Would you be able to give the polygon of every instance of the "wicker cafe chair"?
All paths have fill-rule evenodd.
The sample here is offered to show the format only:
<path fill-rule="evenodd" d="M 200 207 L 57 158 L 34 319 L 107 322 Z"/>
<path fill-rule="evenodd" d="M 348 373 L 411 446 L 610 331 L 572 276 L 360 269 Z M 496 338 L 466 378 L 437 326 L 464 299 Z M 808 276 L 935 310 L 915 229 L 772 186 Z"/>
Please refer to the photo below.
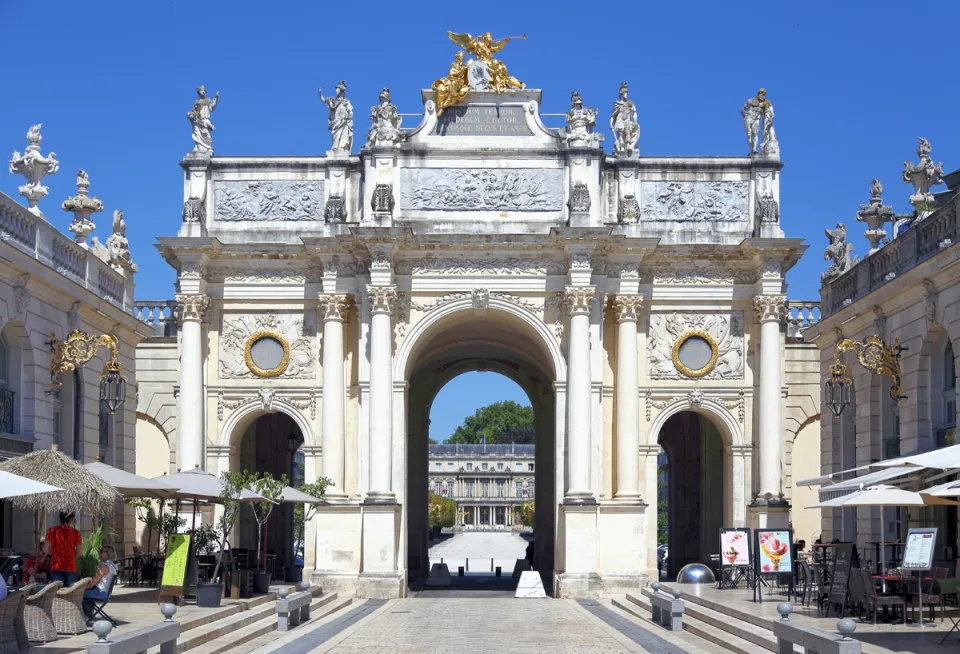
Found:
<path fill-rule="evenodd" d="M 0 654 L 16 654 L 19 650 L 15 623 L 21 599 L 21 593 L 11 593 L 7 597 L 0 601 Z"/>
<path fill-rule="evenodd" d="M 86 616 L 82 610 L 83 594 L 92 578 L 88 577 L 80 580 L 68 588 L 62 588 L 56 592 L 53 602 L 53 621 L 58 634 L 78 634 L 86 632 L 87 628 Z"/>
<path fill-rule="evenodd" d="M 28 584 L 20 589 L 20 600 L 15 624 L 17 641 L 19 650 L 26 652 L 29 648 L 29 640 L 25 624 L 25 610 L 27 599 L 35 590 L 38 584 Z"/>
<path fill-rule="evenodd" d="M 56 593 L 62 586 L 62 582 L 54 581 L 44 587 L 37 593 L 27 598 L 24 616 L 29 642 L 51 642 L 57 639 L 57 632 L 53 622 L 53 601 Z"/>

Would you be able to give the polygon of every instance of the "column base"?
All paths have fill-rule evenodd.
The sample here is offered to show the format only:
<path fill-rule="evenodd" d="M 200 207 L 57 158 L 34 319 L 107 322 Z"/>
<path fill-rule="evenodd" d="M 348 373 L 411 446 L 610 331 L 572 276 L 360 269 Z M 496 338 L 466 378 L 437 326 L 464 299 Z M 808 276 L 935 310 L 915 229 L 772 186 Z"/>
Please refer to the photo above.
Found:
<path fill-rule="evenodd" d="M 598 599 L 603 588 L 601 576 L 595 572 L 590 573 L 563 573 L 556 575 L 556 597 L 566 599 Z"/>
<path fill-rule="evenodd" d="M 765 499 L 756 499 L 748 508 L 750 527 L 754 529 L 787 529 L 790 525 L 790 504 L 782 499 L 773 500 Z"/>
<path fill-rule="evenodd" d="M 358 582 L 359 574 L 355 574 L 314 571 L 309 577 L 311 584 L 320 586 L 326 592 L 335 592 L 341 597 L 353 597 L 357 596 L 359 583 Z"/>
<path fill-rule="evenodd" d="M 352 596 L 356 588 L 356 580 L 361 570 L 362 522 L 361 507 L 356 504 L 345 503 L 320 506 L 313 520 L 316 526 L 315 568 L 310 575 L 311 581 L 321 584 L 323 588 L 334 590 Z"/>
<path fill-rule="evenodd" d="M 333 493 L 327 492 L 323 495 L 323 499 L 329 504 L 336 505 L 340 505 L 350 503 L 350 498 L 347 494 L 343 493 Z"/>
<path fill-rule="evenodd" d="M 636 591 L 649 580 L 650 563 L 648 553 L 656 550 L 656 543 L 647 543 L 645 528 L 647 505 L 614 501 L 600 504 L 598 519 L 598 545 L 599 553 L 598 568 L 602 581 L 602 591 L 606 594 Z"/>
<path fill-rule="evenodd" d="M 397 599 L 405 596 L 405 590 L 404 577 L 397 572 L 371 573 L 364 572 L 357 578 L 356 597 L 367 599 Z"/>
<path fill-rule="evenodd" d="M 651 577 L 646 573 L 615 573 L 601 573 L 600 575 L 602 588 L 600 593 L 604 596 L 620 595 L 630 592 L 638 592 L 651 583 Z"/>
<path fill-rule="evenodd" d="M 363 501 L 363 505 L 397 505 L 396 495 L 391 492 L 373 491 L 367 494 Z"/>
<path fill-rule="evenodd" d="M 400 504 L 366 504 L 362 505 L 362 565 L 358 589 L 358 593 L 382 593 L 378 594 L 357 595 L 372 598 L 399 597 L 396 591 L 382 589 L 402 588 L 402 575 L 397 566 L 400 511 Z"/>
<path fill-rule="evenodd" d="M 576 506 L 580 505 L 585 506 L 597 504 L 597 500 L 590 491 L 570 491 L 564 497 L 563 504 L 567 506 Z"/>
<path fill-rule="evenodd" d="M 557 551 L 562 552 L 555 577 L 555 596 L 585 599 L 594 599 L 598 597 L 601 586 L 598 561 L 599 555 L 599 507 L 595 502 L 591 504 L 563 504 L 558 513 L 558 533 Z"/>

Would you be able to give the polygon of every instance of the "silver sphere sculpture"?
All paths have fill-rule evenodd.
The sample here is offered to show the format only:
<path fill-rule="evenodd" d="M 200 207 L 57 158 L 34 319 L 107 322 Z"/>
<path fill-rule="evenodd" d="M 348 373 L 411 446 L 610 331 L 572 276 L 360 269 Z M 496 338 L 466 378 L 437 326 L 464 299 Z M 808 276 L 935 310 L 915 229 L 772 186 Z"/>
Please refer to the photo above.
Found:
<path fill-rule="evenodd" d="M 707 565 L 700 563 L 691 563 L 686 565 L 678 572 L 677 579 L 677 583 L 684 584 L 711 584 L 717 582 L 713 572 Z"/>

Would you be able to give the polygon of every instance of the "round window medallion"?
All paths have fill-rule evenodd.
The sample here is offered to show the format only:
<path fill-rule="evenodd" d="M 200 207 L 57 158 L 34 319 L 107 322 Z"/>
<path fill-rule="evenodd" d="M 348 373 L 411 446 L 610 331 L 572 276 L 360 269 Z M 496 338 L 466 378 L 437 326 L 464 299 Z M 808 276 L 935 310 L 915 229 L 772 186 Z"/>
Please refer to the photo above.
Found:
<path fill-rule="evenodd" d="M 289 362 L 290 351 L 288 343 L 279 333 L 269 330 L 261 330 L 250 336 L 245 345 L 245 354 L 246 364 L 253 374 L 262 377 L 272 377 L 281 375 L 286 369 Z"/>
<path fill-rule="evenodd" d="M 710 334 L 700 330 L 694 330 L 683 334 L 676 342 L 673 348 L 673 362 L 678 371 L 687 377 L 698 378 L 708 375 L 715 367 L 718 355 L 718 350 L 716 342 Z"/>

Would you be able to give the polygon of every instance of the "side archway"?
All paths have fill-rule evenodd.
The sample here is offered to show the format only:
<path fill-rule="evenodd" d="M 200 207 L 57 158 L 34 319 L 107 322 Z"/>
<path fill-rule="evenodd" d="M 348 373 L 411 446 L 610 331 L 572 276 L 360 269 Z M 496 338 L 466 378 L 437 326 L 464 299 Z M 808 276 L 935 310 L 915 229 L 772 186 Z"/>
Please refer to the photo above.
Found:
<path fill-rule="evenodd" d="M 658 437 L 667 420 L 674 415 L 684 411 L 690 411 L 707 417 L 717 426 L 724 440 L 724 444 L 726 448 L 744 446 L 743 435 L 738 422 L 727 408 L 717 401 L 707 398 L 703 398 L 697 402 L 686 398 L 674 400 L 664 407 L 653 421 L 647 437 L 649 445 L 656 445 Z"/>
<path fill-rule="evenodd" d="M 298 426 L 304 439 L 304 443 L 309 446 L 318 445 L 309 422 L 298 408 L 285 399 L 279 398 L 274 398 L 269 409 L 265 408 L 264 403 L 257 397 L 238 407 L 226 420 L 220 432 L 219 447 L 228 447 L 235 444 L 241 438 L 247 427 L 262 415 L 274 412 L 279 412 L 288 415 Z"/>

